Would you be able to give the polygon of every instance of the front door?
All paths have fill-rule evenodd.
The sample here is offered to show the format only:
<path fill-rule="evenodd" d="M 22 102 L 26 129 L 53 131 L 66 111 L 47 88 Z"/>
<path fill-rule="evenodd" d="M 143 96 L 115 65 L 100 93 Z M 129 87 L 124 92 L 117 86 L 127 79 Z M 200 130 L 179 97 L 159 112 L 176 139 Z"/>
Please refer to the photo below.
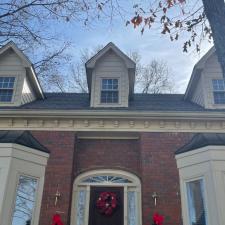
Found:
<path fill-rule="evenodd" d="M 89 214 L 89 225 L 123 225 L 124 218 L 123 213 L 124 208 L 123 199 L 124 199 L 123 195 L 124 195 L 123 191 L 123 187 L 91 187 L 90 197 Z M 102 198 L 99 196 L 105 196 L 108 192 L 110 195 L 109 199 L 105 200 L 106 204 L 110 206 L 112 203 L 111 198 L 115 196 L 116 196 L 116 207 L 111 210 L 113 211 L 107 211 L 107 206 L 102 207 L 98 207 L 104 202 L 98 202 L 99 198 Z"/>

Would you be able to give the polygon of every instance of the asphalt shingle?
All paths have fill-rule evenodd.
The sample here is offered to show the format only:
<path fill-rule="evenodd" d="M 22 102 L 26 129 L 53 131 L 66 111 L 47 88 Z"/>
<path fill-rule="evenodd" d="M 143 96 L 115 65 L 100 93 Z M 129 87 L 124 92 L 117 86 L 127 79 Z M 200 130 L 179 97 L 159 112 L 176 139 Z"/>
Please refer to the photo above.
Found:
<path fill-rule="evenodd" d="M 179 154 L 187 152 L 203 147 L 212 145 L 217 146 L 225 146 L 225 134 L 221 133 L 199 133 L 195 135 L 194 135 L 190 142 L 185 145 L 179 149 L 175 152 L 176 155 Z"/>
<path fill-rule="evenodd" d="M 129 107 L 110 108 L 110 110 L 123 110 L 134 111 L 138 110 L 145 111 L 205 111 L 206 109 L 196 104 L 183 99 L 184 95 L 182 94 L 134 94 L 133 100 L 129 100 Z M 90 99 L 89 94 L 83 93 L 45 93 L 46 99 L 44 100 L 37 100 L 33 102 L 24 105 L 16 108 L 23 109 L 30 109 L 51 110 L 92 110 L 97 108 L 91 108 L 89 103 Z M 97 110 L 109 110 L 109 108 L 99 108 L 98 106 Z"/>
<path fill-rule="evenodd" d="M 22 145 L 28 147 L 44 152 L 49 153 L 48 149 L 41 144 L 40 144 L 38 140 L 34 138 L 32 134 L 28 131 L 0 131 L 0 143 L 13 143 Z"/>

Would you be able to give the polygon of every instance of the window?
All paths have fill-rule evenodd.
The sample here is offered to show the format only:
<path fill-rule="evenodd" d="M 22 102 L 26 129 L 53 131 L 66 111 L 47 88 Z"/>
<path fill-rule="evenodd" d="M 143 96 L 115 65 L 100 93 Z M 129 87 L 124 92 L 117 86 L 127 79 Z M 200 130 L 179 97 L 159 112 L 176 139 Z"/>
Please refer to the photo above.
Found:
<path fill-rule="evenodd" d="M 119 96 L 118 85 L 118 79 L 102 79 L 101 94 L 101 103 L 118 103 Z"/>
<path fill-rule="evenodd" d="M 221 79 L 214 79 L 212 82 L 213 86 L 214 102 L 216 104 L 225 104 L 225 81 Z"/>
<path fill-rule="evenodd" d="M 13 90 L 15 81 L 15 77 L 0 77 L 0 102 L 11 102 L 12 100 L 13 94 Z"/>
<path fill-rule="evenodd" d="M 12 225 L 31 225 L 32 223 L 32 218 L 35 205 L 35 201 L 37 189 L 37 179 L 25 176 L 20 176 L 16 192 L 16 197 L 14 209 L 12 219 Z"/>
<path fill-rule="evenodd" d="M 204 189 L 203 180 L 201 179 L 199 180 L 192 181 L 187 183 L 187 191 L 188 203 L 189 217 L 190 225 L 207 225 L 206 220 L 205 202 L 204 195 Z"/>

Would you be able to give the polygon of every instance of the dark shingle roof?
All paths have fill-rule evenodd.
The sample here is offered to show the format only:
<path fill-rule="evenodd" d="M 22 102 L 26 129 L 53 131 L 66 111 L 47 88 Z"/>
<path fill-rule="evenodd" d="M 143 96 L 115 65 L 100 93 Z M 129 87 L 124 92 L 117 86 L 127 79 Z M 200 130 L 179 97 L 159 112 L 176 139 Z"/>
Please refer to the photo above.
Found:
<path fill-rule="evenodd" d="M 39 143 L 37 139 L 35 139 L 29 131 L 0 131 L 0 143 L 13 143 L 18 144 L 35 149 L 36 149 L 43 152 L 49 153 L 48 149 L 43 146 L 43 145 Z"/>
<path fill-rule="evenodd" d="M 202 107 L 189 101 L 183 99 L 184 94 L 134 94 L 133 100 L 130 100 L 128 108 L 111 108 L 111 110 L 126 110 L 133 111 L 131 110 L 156 111 L 204 111 L 206 110 Z M 91 108 L 89 104 L 89 94 L 79 93 L 46 93 L 46 100 L 38 100 L 19 107 L 21 109 L 26 109 L 55 110 L 92 110 L 95 108 Z M 110 108 L 104 109 L 106 108 L 99 108 L 98 106 L 98 110 L 107 110 Z"/>
<path fill-rule="evenodd" d="M 225 134 L 219 133 L 199 133 L 195 135 L 194 135 L 190 142 L 179 149 L 175 152 L 176 155 L 179 154 L 187 152 L 203 147 L 213 145 L 217 146 L 221 146 L 225 145 Z"/>

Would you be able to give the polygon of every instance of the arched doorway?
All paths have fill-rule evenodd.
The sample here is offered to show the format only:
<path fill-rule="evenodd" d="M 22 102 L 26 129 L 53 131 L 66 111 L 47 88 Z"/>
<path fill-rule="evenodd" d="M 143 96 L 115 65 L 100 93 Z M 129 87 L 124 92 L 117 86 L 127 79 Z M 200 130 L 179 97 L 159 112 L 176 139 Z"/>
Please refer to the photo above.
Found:
<path fill-rule="evenodd" d="M 118 170 L 114 170 L 106 169 L 104 170 L 96 170 L 87 172 L 80 175 L 76 178 L 74 183 L 73 190 L 73 198 L 71 210 L 71 225 L 100 225 L 101 215 L 95 214 L 95 209 L 96 199 L 99 195 L 99 193 L 106 192 L 112 192 L 116 194 L 120 202 L 117 212 L 118 211 L 115 215 L 108 219 L 102 217 L 102 224 L 110 221 L 114 217 L 119 216 L 111 223 L 115 223 L 125 225 L 142 225 L 141 210 L 141 184 L 139 178 L 133 174 L 124 171 Z"/>

